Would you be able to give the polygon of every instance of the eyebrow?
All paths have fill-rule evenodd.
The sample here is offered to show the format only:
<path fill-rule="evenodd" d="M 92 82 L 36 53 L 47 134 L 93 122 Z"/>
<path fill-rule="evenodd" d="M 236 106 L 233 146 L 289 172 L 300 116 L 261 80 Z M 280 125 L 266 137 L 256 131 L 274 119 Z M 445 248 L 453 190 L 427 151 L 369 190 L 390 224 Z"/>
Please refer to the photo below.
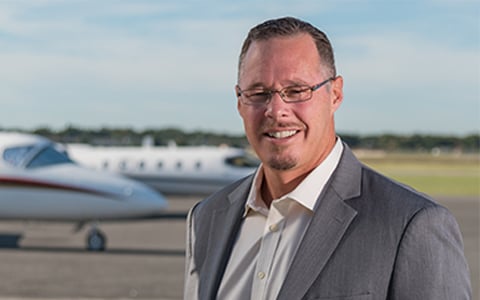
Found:
<path fill-rule="evenodd" d="M 297 80 L 299 81 L 293 80 L 287 80 L 286 82 L 287 84 L 282 86 L 282 89 L 289 87 L 300 86 L 310 86 L 308 83 L 302 80 Z M 265 84 L 261 83 L 262 82 L 258 82 L 248 86 L 245 90 L 261 90 L 259 89 L 267 90 L 271 90 L 271 88 L 270 87 L 266 87 Z"/>

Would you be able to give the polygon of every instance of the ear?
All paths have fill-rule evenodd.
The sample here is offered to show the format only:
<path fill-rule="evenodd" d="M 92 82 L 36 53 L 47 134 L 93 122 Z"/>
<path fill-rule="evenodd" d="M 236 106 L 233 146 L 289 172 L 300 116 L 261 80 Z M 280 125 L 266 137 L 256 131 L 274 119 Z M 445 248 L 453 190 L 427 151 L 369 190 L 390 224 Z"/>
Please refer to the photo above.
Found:
<path fill-rule="evenodd" d="M 237 99 L 237 109 L 240 113 L 240 105 L 241 105 L 239 97 L 240 97 L 240 89 L 238 85 L 235 85 L 235 95 Z"/>
<path fill-rule="evenodd" d="M 332 81 L 331 92 L 331 100 L 333 112 L 335 112 L 340 106 L 343 101 L 343 77 L 339 76 L 338 76 Z"/>
<path fill-rule="evenodd" d="M 238 84 L 236 85 L 235 86 L 235 94 L 237 98 L 240 97 L 241 91 L 241 90 Z"/>

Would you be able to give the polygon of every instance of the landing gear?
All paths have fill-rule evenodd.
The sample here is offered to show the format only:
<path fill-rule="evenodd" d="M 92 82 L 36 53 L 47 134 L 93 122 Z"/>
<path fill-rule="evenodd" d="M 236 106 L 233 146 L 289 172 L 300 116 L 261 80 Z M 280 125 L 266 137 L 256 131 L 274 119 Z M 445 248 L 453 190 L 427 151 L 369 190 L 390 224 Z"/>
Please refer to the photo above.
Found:
<path fill-rule="evenodd" d="M 95 227 L 92 227 L 87 236 L 86 242 L 87 244 L 87 250 L 92 251 L 104 251 L 106 247 L 106 238 L 105 234 L 94 226 Z"/>
<path fill-rule="evenodd" d="M 87 235 L 86 240 L 86 249 L 89 251 L 104 251 L 106 248 L 106 244 L 107 240 L 106 236 L 98 227 L 98 221 L 91 221 L 91 227 Z M 90 221 L 82 221 L 78 223 L 74 229 L 74 232 L 77 233 L 83 229 L 83 227 Z"/>

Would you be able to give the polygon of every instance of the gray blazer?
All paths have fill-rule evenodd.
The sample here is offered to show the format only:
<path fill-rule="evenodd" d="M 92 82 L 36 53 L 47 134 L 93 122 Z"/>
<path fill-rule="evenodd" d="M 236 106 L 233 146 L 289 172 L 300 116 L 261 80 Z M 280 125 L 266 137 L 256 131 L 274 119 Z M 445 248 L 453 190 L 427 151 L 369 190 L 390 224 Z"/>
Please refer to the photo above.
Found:
<path fill-rule="evenodd" d="M 464 256 L 462 239 L 457 223 L 449 211 L 425 196 L 387 178 L 361 164 L 345 144 L 344 152 L 338 166 L 320 196 L 313 218 L 297 251 L 279 294 L 278 299 L 290 300 L 294 299 L 357 299 L 450 300 L 471 299 L 471 291 L 468 267 Z M 188 229 L 195 234 L 195 243 L 191 251 L 199 278 L 198 299 L 215 299 L 236 235 L 241 224 L 245 201 L 254 176 L 250 176 L 221 190 L 198 204 L 190 212 L 195 227 Z"/>

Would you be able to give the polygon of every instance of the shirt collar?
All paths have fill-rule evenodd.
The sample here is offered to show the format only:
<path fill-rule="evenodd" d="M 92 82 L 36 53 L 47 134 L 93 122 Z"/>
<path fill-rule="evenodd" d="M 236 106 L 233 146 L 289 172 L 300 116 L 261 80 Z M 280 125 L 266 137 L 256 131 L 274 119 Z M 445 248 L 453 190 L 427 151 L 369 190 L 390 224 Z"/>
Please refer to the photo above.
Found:
<path fill-rule="evenodd" d="M 264 176 L 263 165 L 264 164 L 260 164 L 259 168 L 257 170 L 253 180 L 245 206 L 244 218 L 247 214 L 251 210 L 258 212 L 266 216 L 269 210 L 265 203 L 262 200 L 260 191 Z"/>
<path fill-rule="evenodd" d="M 312 212 L 320 195 L 340 160 L 343 149 L 343 145 L 341 140 L 338 136 L 337 140 L 332 150 L 321 164 L 316 167 L 293 191 L 279 198 L 280 199 L 289 198 L 297 202 Z M 260 189 L 264 178 L 263 165 L 261 163 L 256 173 L 246 201 L 244 217 L 252 210 L 267 216 L 269 210 L 261 198 Z"/>

